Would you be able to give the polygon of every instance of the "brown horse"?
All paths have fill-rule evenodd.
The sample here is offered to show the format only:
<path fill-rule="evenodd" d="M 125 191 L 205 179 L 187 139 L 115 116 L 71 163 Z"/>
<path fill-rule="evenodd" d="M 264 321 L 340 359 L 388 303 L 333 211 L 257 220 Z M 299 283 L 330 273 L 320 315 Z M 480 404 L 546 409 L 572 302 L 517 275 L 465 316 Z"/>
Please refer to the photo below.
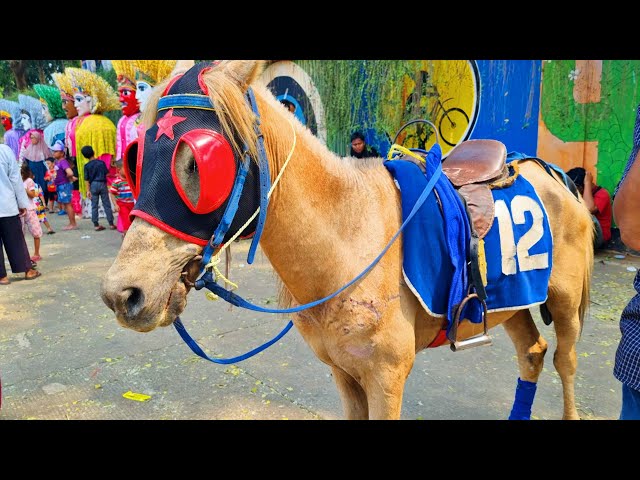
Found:
<path fill-rule="evenodd" d="M 269 91 L 257 82 L 264 63 L 256 61 L 223 61 L 202 72 L 201 81 L 215 109 L 220 131 L 228 138 L 234 152 L 242 152 L 245 145 L 255 160 L 257 140 L 254 125 L 255 117 L 244 96 L 250 85 L 255 94 L 272 183 L 280 172 L 295 142 L 292 156 L 279 184 L 271 196 L 260 245 L 282 282 L 281 306 L 301 305 L 329 295 L 358 275 L 381 251 L 402 223 L 400 195 L 381 159 L 342 158 L 333 153 L 281 105 Z M 399 419 L 405 382 L 413 366 L 416 353 L 429 345 L 441 329 L 443 319 L 429 316 L 404 281 L 402 269 L 403 245 L 398 239 L 365 278 L 336 297 L 316 307 L 292 315 L 293 323 L 320 360 L 331 367 L 342 401 L 345 416 L 350 419 Z M 102 298 L 122 326 L 144 333 L 171 324 L 185 308 L 192 281 L 196 278 L 204 242 L 187 241 L 136 216 L 119 252 L 102 285 Z M 533 185 L 546 208 L 553 237 L 553 264 L 545 306 L 552 318 L 558 342 L 553 361 L 563 385 L 563 419 L 578 419 L 574 396 L 574 380 L 577 366 L 576 347 L 588 303 L 593 260 L 593 225 L 588 211 L 562 184 L 534 162 L 522 162 L 519 172 Z M 486 320 L 489 328 L 502 324 L 515 345 L 521 380 L 536 383 L 541 372 L 547 345 L 533 321 L 529 309 L 490 312 Z M 142 122 L 154 127 L 159 100 L 169 80 L 155 90 Z M 463 320 L 458 329 L 458 340 L 481 333 L 483 325 Z M 189 186 L 195 169 L 179 169 L 175 181 Z M 140 191 L 148 195 L 162 196 L 162 192 Z M 154 260 L 154 269 L 147 268 L 150 255 Z M 143 175 L 150 175 L 154 167 L 150 164 Z"/>

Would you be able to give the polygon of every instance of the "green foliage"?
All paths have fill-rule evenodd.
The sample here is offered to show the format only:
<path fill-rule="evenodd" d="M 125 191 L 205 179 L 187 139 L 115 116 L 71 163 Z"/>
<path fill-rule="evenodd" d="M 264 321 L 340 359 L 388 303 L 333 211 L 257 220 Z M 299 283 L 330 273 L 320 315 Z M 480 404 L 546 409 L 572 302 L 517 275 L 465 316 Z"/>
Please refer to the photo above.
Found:
<path fill-rule="evenodd" d="M 15 91 L 10 95 L 6 97 L 9 100 L 17 102 L 19 101 L 19 95 L 26 95 L 31 96 L 37 99 L 39 99 L 39 97 L 32 88 L 29 88 L 29 89 L 21 91 Z"/>
<path fill-rule="evenodd" d="M 100 67 L 96 70 L 96 74 L 104 79 L 117 91 L 118 86 L 117 85 L 117 75 L 114 69 L 106 70 Z"/>
<path fill-rule="evenodd" d="M 15 85 L 14 77 L 12 72 L 7 61 L 0 61 L 0 98 L 4 98 L 9 91 L 11 85 Z"/>
<path fill-rule="evenodd" d="M 347 154 L 351 133 L 356 130 L 372 129 L 382 135 L 386 132 L 392 137 L 402 124 L 404 112 L 397 106 L 402 96 L 406 78 L 413 78 L 418 67 L 416 62 L 403 60 L 295 60 L 300 67 L 310 75 L 322 99 L 330 99 L 332 107 L 326 109 L 327 146 L 333 151 L 342 155 Z"/>
<path fill-rule="evenodd" d="M 27 84 L 31 87 L 35 84 L 44 84 L 53 85 L 51 74 L 55 72 L 61 72 L 67 67 L 81 67 L 81 60 L 25 60 L 26 64 L 26 76 Z M 17 92 L 16 81 L 8 60 L 0 60 L 0 88 L 1 96 L 8 98 L 17 97 L 17 93 L 26 93 L 24 92 Z"/>

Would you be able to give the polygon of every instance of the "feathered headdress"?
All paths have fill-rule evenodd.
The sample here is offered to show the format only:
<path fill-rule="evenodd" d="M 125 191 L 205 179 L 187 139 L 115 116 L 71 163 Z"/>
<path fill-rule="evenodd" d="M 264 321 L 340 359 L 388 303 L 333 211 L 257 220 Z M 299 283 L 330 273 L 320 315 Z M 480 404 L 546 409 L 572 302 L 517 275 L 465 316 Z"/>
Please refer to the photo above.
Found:
<path fill-rule="evenodd" d="M 111 85 L 104 79 L 98 75 L 88 70 L 71 67 L 67 67 L 64 72 L 71 80 L 74 93 L 79 92 L 90 96 L 94 98 L 96 102 L 94 107 L 92 113 L 101 114 L 106 111 L 117 110 L 121 108 L 118 95 Z"/>
<path fill-rule="evenodd" d="M 16 102 L 12 101 L 2 98 L 0 98 L 0 110 L 6 112 L 11 119 L 14 124 L 17 124 L 17 121 L 20 119 L 21 111 L 20 105 Z"/>
<path fill-rule="evenodd" d="M 62 101 L 60 91 L 58 88 L 52 86 L 40 84 L 33 85 L 33 87 L 41 102 L 45 102 L 48 106 L 49 112 L 54 119 L 63 119 L 67 117 L 62 107 Z"/>
<path fill-rule="evenodd" d="M 31 120 L 32 128 L 43 130 L 47 124 L 47 123 L 42 110 L 42 106 L 39 100 L 33 97 L 24 94 L 20 94 L 18 98 L 19 104 L 22 110 L 26 111 L 30 116 Z"/>
<path fill-rule="evenodd" d="M 129 60 L 112 60 L 111 62 L 114 69 L 117 75 L 117 79 L 118 87 L 121 88 L 123 87 L 133 89 L 131 90 L 136 90 L 135 75 L 135 70 L 133 61 Z"/>
<path fill-rule="evenodd" d="M 134 80 L 141 80 L 146 82 L 153 87 L 169 76 L 173 70 L 178 60 L 134 60 L 132 61 L 135 72 Z"/>
<path fill-rule="evenodd" d="M 64 73 L 57 72 L 52 74 L 52 77 L 56 85 L 61 92 L 61 96 L 69 98 L 73 98 L 73 86 L 70 78 Z"/>

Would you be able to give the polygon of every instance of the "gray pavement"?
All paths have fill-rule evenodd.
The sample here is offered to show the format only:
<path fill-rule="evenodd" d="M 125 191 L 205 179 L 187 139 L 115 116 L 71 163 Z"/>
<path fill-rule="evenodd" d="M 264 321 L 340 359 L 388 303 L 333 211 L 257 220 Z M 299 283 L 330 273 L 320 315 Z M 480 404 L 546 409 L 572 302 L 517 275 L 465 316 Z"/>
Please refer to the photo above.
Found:
<path fill-rule="evenodd" d="M 195 356 L 171 326 L 143 334 L 121 328 L 99 297 L 100 282 L 122 243 L 118 231 L 95 232 L 89 219 L 79 220 L 80 231 L 61 231 L 67 217 L 54 215 L 49 218 L 57 233 L 43 236 L 39 268 L 44 275 L 34 281 L 23 281 L 21 275 L 10 274 L 12 284 L 0 287 L 0 373 L 3 397 L 0 419 L 202 419 L 327 420 L 343 418 L 341 404 L 329 368 L 316 358 L 294 328 L 268 350 L 234 365 L 218 365 Z M 514 349 L 503 327 L 492 329 L 493 345 L 453 353 L 446 347 L 419 352 L 405 390 L 402 419 L 475 419 L 492 420 L 507 419 L 512 402 L 518 373 Z M 620 408 L 620 384 L 611 374 L 619 336 L 618 320 L 623 307 L 634 294 L 632 283 L 634 272 L 627 269 L 640 267 L 639 257 L 614 258 L 615 252 L 603 252 L 596 257 L 590 314 L 577 347 L 579 361 L 576 388 L 577 407 L 583 419 L 616 419 Z M 206 299 L 203 291 L 192 291 L 182 319 L 189 333 L 204 347 L 210 356 L 229 357 L 240 355 L 274 337 L 287 323 L 287 317 L 248 311 Z M 255 303 L 274 306 L 276 295 L 275 276 L 265 256 L 259 252 L 253 265 L 246 265 L 247 241 L 234 244 L 231 278 L 240 285 L 239 293 Z M 553 328 L 543 325 L 536 309 L 534 316 L 550 347 L 533 406 L 533 419 L 560 419 L 562 412 L 561 383 L 552 363 L 555 340 Z M 127 392 L 149 396 L 144 402 L 124 397 Z M 155 268 L 150 256 L 148 268 Z"/>

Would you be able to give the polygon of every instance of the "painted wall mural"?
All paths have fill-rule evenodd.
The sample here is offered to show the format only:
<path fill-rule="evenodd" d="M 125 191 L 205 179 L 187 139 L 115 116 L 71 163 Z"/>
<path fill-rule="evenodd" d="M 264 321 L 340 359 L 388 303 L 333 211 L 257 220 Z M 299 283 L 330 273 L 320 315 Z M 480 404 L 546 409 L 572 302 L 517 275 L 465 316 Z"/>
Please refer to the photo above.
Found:
<path fill-rule="evenodd" d="M 621 176 L 632 148 L 632 139 L 636 109 L 640 100 L 638 77 L 640 73 L 640 60 L 548 60 L 543 62 L 541 109 L 539 123 L 538 156 L 567 170 L 579 165 L 593 173 L 595 182 L 613 193 Z"/>
<path fill-rule="evenodd" d="M 613 192 L 630 154 L 636 107 L 640 101 L 638 83 L 640 60 L 338 60 L 284 60 L 273 62 L 263 74 L 263 81 L 281 101 L 290 101 L 296 117 L 339 155 L 348 154 L 350 133 L 360 129 L 368 141 L 385 155 L 400 128 L 409 121 L 422 118 L 431 121 L 438 132 L 445 155 L 462 140 L 488 138 L 501 140 L 509 150 L 537 156 L 566 170 L 580 165 L 592 172 L 597 183 Z M 396 141 L 410 147 L 429 148 L 435 140 L 434 130 L 425 123 L 417 123 L 401 131 Z"/>
<path fill-rule="evenodd" d="M 274 62 L 265 69 L 262 80 L 278 99 L 292 101 L 295 115 L 336 153 L 346 155 L 349 149 L 349 137 L 354 130 L 362 130 L 369 143 L 385 154 L 398 133 L 397 142 L 412 148 L 430 148 L 436 139 L 435 128 L 446 156 L 454 146 L 469 138 L 496 138 L 502 140 L 510 150 L 525 150 L 535 155 L 540 77 L 540 61 L 408 60 L 284 60 Z M 405 123 L 418 119 L 430 120 L 434 128 L 419 122 L 398 132 Z"/>

